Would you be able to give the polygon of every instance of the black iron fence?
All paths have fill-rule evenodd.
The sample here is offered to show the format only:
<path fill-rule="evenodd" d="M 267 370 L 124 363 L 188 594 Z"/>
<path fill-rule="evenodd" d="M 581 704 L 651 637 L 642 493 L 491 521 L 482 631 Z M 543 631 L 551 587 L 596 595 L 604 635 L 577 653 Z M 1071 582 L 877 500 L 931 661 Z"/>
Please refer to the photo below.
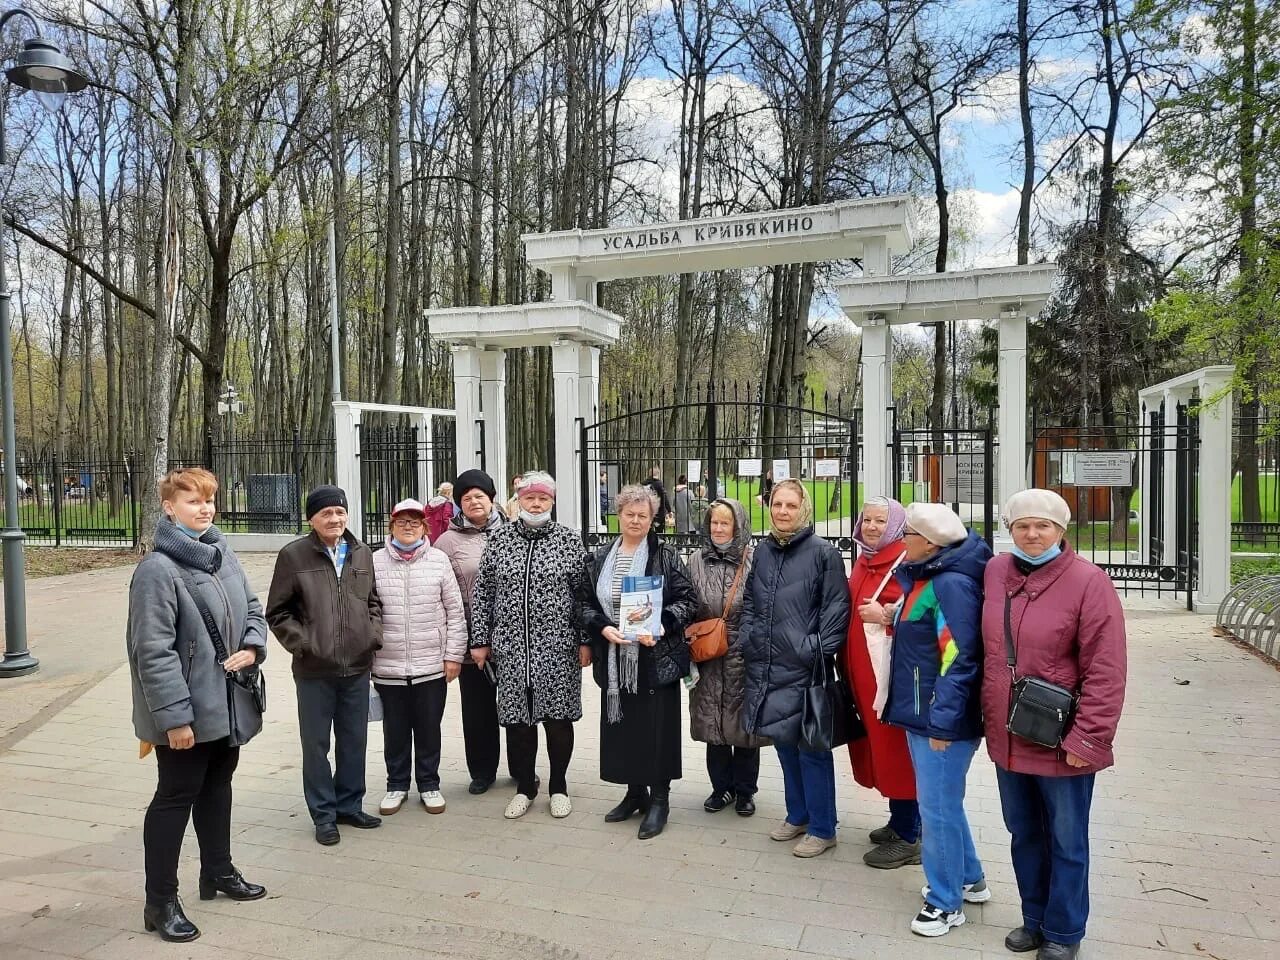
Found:
<path fill-rule="evenodd" d="M 95 455 L 19 455 L 19 522 L 32 545 L 130 547 L 137 545 L 140 513 L 138 471 L 142 459 L 130 453 L 122 459 Z M 333 439 L 305 440 L 296 435 L 287 438 L 220 441 L 207 440 L 201 450 L 171 450 L 169 468 L 200 466 L 210 470 L 220 479 L 217 497 L 218 526 L 227 532 L 301 533 L 306 527 L 302 504 L 307 490 L 319 483 L 332 482 L 336 471 Z"/>
<path fill-rule="evenodd" d="M 1237 552 L 1271 554 L 1280 553 L 1280 412 L 1263 407 L 1238 411 L 1235 419 L 1233 443 L 1232 522 L 1232 550 Z"/>
<path fill-rule="evenodd" d="M 427 426 L 396 424 L 381 425 L 362 423 L 359 427 L 358 445 L 361 476 L 364 540 L 370 543 L 380 543 L 386 535 L 389 513 L 396 503 L 410 497 L 427 502 L 442 482 L 454 480 L 457 472 L 455 443 L 456 423 L 453 417 L 433 416 Z"/>
<path fill-rule="evenodd" d="M 895 495 L 904 506 L 917 501 L 945 503 L 973 529 L 979 532 L 990 546 L 996 532 L 996 513 L 997 493 L 995 486 L 996 445 L 993 426 L 996 418 L 991 410 L 977 414 L 971 408 L 964 418 L 953 415 L 950 426 L 935 428 L 917 424 L 910 415 L 900 419 L 896 409 L 891 408 L 892 426 L 891 447 Z"/>

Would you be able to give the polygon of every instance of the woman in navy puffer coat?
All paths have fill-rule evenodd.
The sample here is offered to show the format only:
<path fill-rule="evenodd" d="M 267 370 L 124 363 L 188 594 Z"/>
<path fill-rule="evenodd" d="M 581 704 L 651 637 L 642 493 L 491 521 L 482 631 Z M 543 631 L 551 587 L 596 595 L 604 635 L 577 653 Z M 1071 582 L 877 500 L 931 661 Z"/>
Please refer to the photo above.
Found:
<path fill-rule="evenodd" d="M 807 489 L 799 481 L 785 480 L 772 487 L 770 503 L 772 533 L 756 547 L 754 563 L 745 588 L 739 635 L 747 679 L 741 726 L 747 734 L 772 738 L 783 770 L 787 819 L 770 833 L 773 839 L 786 842 L 803 836 L 792 851 L 797 857 L 815 857 L 835 845 L 835 784 L 832 751 L 813 752 L 799 748 L 804 695 L 820 658 L 826 658 L 828 671 L 834 671 L 833 659 L 847 639 L 850 605 L 845 568 L 839 551 L 813 532 L 811 503 Z"/>

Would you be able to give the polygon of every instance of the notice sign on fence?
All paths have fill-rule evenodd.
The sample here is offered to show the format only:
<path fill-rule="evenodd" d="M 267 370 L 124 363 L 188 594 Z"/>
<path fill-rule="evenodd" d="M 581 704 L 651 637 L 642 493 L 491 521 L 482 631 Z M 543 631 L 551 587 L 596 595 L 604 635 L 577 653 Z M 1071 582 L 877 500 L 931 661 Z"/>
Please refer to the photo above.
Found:
<path fill-rule="evenodd" d="M 819 459 L 815 461 L 815 478 L 838 478 L 840 475 L 840 459 Z"/>
<path fill-rule="evenodd" d="M 952 503 L 982 503 L 985 497 L 985 487 L 988 464 L 981 453 L 974 454 L 947 454 L 942 456 L 942 501 Z M 994 477 L 993 480 L 993 496 L 999 497 L 994 490 Z"/>
<path fill-rule="evenodd" d="M 762 475 L 762 460 L 759 458 L 744 458 L 737 461 L 737 475 L 740 477 L 758 477 Z"/>
<path fill-rule="evenodd" d="M 1133 483 L 1133 451 L 1125 450 L 1108 450 L 1106 451 L 1079 451 L 1074 454 L 1074 484 L 1080 486 L 1128 487 Z"/>
<path fill-rule="evenodd" d="M 691 484 L 695 485 L 701 483 L 702 479 L 702 464 L 700 460 L 687 460 L 687 481 Z"/>

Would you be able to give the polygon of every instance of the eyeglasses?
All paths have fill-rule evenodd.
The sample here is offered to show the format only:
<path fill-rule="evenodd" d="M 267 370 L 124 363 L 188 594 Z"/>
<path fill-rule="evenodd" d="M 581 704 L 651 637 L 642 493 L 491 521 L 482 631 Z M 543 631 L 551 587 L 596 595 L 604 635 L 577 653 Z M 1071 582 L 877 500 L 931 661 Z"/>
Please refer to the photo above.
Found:
<path fill-rule="evenodd" d="M 411 517 L 407 518 L 395 518 L 392 522 L 393 526 L 408 528 L 410 527 L 423 526 L 425 522 L 421 519 L 416 517 Z"/>

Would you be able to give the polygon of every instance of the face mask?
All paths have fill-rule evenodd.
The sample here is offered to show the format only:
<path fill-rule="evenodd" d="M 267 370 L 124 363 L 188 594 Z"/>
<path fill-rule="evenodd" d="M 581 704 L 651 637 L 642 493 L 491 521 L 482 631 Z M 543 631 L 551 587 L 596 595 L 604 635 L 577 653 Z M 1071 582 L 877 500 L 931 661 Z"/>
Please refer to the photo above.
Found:
<path fill-rule="evenodd" d="M 551 520 L 551 512 L 549 511 L 539 514 L 533 514 L 521 508 L 519 511 L 519 519 L 524 522 L 527 526 L 534 527 L 540 527 Z"/>
<path fill-rule="evenodd" d="M 426 542 L 422 537 L 412 543 L 406 544 L 393 537 L 393 542 L 396 547 L 402 551 L 407 552 L 413 551 L 422 546 Z"/>
<path fill-rule="evenodd" d="M 1034 557 L 1029 555 L 1015 545 L 1011 551 L 1016 557 L 1033 566 L 1038 567 L 1052 560 L 1061 554 L 1061 543 L 1055 543 L 1052 547 L 1043 552 L 1040 556 Z"/>
<path fill-rule="evenodd" d="M 176 528 L 193 540 L 197 540 L 203 535 L 204 531 L 198 531 L 188 527 L 175 519 L 177 517 L 170 516 L 169 518 L 174 524 Z"/>

